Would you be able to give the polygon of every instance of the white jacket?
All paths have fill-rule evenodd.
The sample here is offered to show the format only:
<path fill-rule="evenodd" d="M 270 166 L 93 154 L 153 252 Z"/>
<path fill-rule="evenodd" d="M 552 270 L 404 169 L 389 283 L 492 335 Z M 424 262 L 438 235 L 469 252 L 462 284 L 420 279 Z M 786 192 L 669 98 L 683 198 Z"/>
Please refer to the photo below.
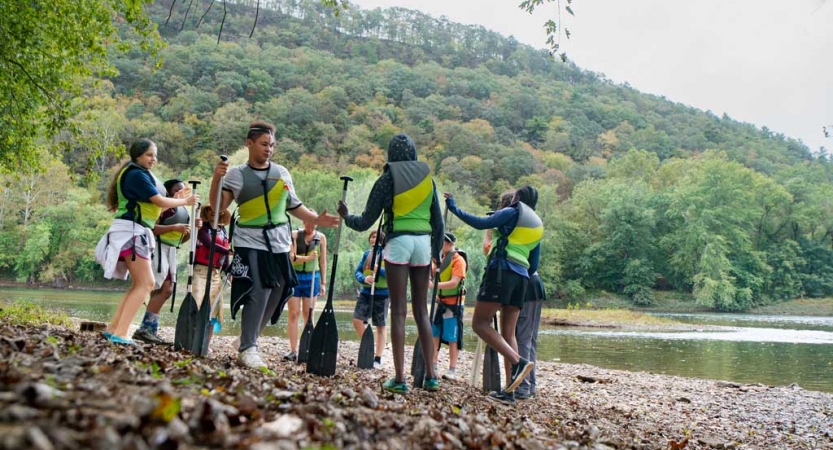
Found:
<path fill-rule="evenodd" d="M 117 278 L 120 279 L 127 279 L 129 274 L 126 266 L 124 262 L 119 260 L 119 254 L 126 243 L 131 241 L 136 236 L 140 236 L 144 235 L 147 241 L 151 252 L 154 251 L 156 244 L 152 231 L 143 225 L 128 220 L 120 219 L 115 219 L 105 235 L 101 238 L 96 247 L 94 255 L 95 259 L 104 269 L 104 278 L 109 279 Z"/>

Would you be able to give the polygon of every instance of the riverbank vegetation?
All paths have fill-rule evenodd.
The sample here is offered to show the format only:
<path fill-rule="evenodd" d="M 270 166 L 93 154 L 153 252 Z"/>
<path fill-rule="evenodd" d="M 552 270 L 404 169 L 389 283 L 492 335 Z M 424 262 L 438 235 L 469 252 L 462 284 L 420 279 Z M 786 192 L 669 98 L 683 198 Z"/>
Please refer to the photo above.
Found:
<path fill-rule="evenodd" d="M 815 155 L 800 142 L 773 131 L 712 114 L 623 86 L 493 32 L 402 9 L 348 10 L 337 16 L 319 2 L 274 0 L 261 13 L 253 38 L 248 37 L 254 12 L 245 1 L 230 1 L 221 43 L 217 43 L 221 15 L 214 9 L 198 28 L 188 2 L 155 1 L 147 7 L 152 20 L 183 25 L 158 28 L 168 46 L 158 52 L 164 64 L 156 71 L 140 51 L 111 56 L 119 75 L 99 80 L 78 79 L 85 92 L 78 100 L 79 113 L 69 119 L 76 133 L 42 134 L 40 141 L 19 149 L 38 157 L 44 169 L 0 174 L 0 270 L 22 282 L 65 286 L 98 281 L 102 272 L 92 258 L 93 247 L 112 219 L 101 203 L 105 185 L 124 156 L 124 144 L 139 136 L 158 142 L 160 163 L 153 169 L 162 178 L 208 180 L 219 154 L 229 153 L 234 164 L 246 160 L 241 146 L 248 121 L 259 117 L 278 124 L 277 161 L 291 169 L 300 198 L 316 210 L 333 209 L 340 194 L 339 174 L 354 176 L 347 203 L 357 213 L 385 161 L 385 146 L 393 134 L 406 131 L 417 141 L 420 157 L 432 166 L 440 191 L 454 192 L 462 209 L 481 214 L 493 208 L 502 190 L 529 183 L 540 189 L 539 213 L 547 226 L 540 271 L 550 297 L 562 303 L 584 301 L 587 291 L 604 290 L 627 298 L 627 308 L 662 305 L 664 292 L 682 293 L 693 308 L 724 311 L 743 310 L 800 297 L 824 298 L 833 295 L 833 211 L 827 201 L 833 193 L 833 167 L 825 155 Z M 336 294 L 350 297 L 354 286 L 352 271 L 366 247 L 366 233 L 347 231 L 342 244 Z M 474 295 L 486 260 L 480 249 L 481 235 L 453 219 L 450 227 L 469 256 L 469 294 Z"/>

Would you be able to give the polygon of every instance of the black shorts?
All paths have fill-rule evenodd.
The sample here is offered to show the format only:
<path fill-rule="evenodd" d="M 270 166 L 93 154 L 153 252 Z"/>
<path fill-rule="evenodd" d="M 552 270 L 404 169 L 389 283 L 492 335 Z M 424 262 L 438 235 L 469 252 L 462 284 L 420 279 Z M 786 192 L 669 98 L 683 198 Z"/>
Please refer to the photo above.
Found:
<path fill-rule="evenodd" d="M 528 282 L 528 279 L 514 272 L 507 268 L 501 269 L 500 278 L 500 282 L 498 282 L 498 268 L 488 268 L 484 276 L 477 297 L 477 301 L 494 302 L 504 305 L 511 305 L 522 309 L 525 298 L 525 293 Z"/>

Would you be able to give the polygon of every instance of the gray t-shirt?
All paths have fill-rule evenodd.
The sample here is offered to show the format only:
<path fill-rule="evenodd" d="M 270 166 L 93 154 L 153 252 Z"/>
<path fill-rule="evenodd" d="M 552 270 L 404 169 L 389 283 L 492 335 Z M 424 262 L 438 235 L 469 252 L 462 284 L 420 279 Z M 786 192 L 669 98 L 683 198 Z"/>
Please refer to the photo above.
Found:
<path fill-rule="evenodd" d="M 261 250 L 268 250 L 264 238 L 262 229 L 254 228 L 235 227 L 232 242 L 235 247 L 251 248 Z M 288 223 L 267 231 L 273 253 L 282 253 L 289 252 L 291 244 L 291 230 Z M 242 171 L 248 164 L 244 164 L 230 168 L 224 178 L 223 189 L 231 192 L 236 202 L 240 194 L 243 184 L 243 175 Z M 291 210 L 299 207 L 303 204 L 296 196 L 290 173 L 285 167 L 273 163 L 269 163 L 277 168 L 289 192 L 286 209 Z M 251 168 L 256 176 L 263 180 L 269 172 L 268 168 L 262 169 Z M 273 216 L 273 220 L 280 219 Z"/>

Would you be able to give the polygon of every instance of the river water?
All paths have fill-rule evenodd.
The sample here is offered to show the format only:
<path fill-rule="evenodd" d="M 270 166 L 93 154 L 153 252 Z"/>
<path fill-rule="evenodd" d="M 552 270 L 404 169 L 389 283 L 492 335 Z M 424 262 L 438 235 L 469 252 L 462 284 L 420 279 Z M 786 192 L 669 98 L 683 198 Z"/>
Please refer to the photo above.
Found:
<path fill-rule="evenodd" d="M 795 383 L 806 389 L 833 392 L 833 317 L 768 316 L 739 314 L 658 314 L 691 325 L 694 330 L 700 325 L 719 325 L 727 328 L 714 329 L 709 326 L 697 331 L 633 331 L 590 329 L 570 327 L 542 327 L 539 337 L 538 360 L 578 364 L 585 364 L 614 369 L 772 385 L 787 385 Z M 97 321 L 108 322 L 122 293 L 39 289 L 0 288 L 0 300 L 9 301 L 24 300 L 64 311 L 75 317 Z M 340 339 L 359 340 L 351 326 L 351 312 L 336 312 Z M 221 334 L 239 334 L 239 322 L 232 322 L 226 309 L 226 319 Z M 265 334 L 285 337 L 285 316 L 278 325 L 267 328 Z M 163 309 L 162 326 L 174 326 L 175 315 Z M 470 350 L 475 337 L 468 327 L 464 337 Z M 408 341 L 413 342 L 416 337 L 415 327 L 409 322 Z M 180 292 L 178 303 L 185 296 Z"/>

